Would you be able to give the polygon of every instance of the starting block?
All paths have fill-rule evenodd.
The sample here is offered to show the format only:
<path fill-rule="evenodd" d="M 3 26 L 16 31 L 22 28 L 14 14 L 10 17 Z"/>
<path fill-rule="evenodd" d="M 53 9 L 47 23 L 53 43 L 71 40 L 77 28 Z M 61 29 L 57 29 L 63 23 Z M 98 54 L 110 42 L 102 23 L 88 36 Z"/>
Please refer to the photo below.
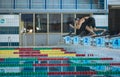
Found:
<path fill-rule="evenodd" d="M 101 37 L 95 37 L 94 41 L 95 39 L 95 46 L 100 47 L 105 47 L 105 37 L 103 36 Z"/>
<path fill-rule="evenodd" d="M 65 45 L 66 44 L 70 44 L 71 42 L 71 37 L 69 36 L 64 36 L 66 37 L 63 37 Z"/>
<path fill-rule="evenodd" d="M 86 36 L 82 38 L 82 44 L 85 46 L 90 46 L 91 44 L 92 38 L 90 36 Z"/>
<path fill-rule="evenodd" d="M 120 48 L 120 37 L 114 37 L 110 39 L 110 47 L 113 48 L 118 48 L 116 49 Z"/>
<path fill-rule="evenodd" d="M 72 38 L 72 42 L 74 45 L 78 45 L 80 42 L 80 37 L 76 36 L 73 36 Z"/>

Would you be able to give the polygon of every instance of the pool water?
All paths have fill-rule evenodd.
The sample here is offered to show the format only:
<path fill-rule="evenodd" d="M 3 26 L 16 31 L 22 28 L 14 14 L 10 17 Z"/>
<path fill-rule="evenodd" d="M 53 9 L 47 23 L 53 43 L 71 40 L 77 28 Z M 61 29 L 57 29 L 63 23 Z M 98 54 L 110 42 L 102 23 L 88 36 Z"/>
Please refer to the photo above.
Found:
<path fill-rule="evenodd" d="M 115 60 L 114 57 L 102 55 L 96 54 L 100 52 L 93 53 L 96 49 L 86 48 L 79 49 L 74 47 L 75 48 L 70 47 L 66 48 L 55 47 L 53 48 L 1 48 L 0 51 L 0 77 L 119 77 L 120 75 L 120 62 L 119 60 Z M 87 51 L 84 49 L 91 49 Z"/>

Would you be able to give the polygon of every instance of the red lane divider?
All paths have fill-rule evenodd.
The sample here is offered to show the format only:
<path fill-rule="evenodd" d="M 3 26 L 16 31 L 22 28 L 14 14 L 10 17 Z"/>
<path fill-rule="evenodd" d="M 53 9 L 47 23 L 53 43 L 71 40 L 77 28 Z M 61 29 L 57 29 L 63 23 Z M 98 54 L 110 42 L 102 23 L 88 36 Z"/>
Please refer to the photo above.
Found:
<path fill-rule="evenodd" d="M 20 50 L 23 51 L 21 50 L 26 51 L 33 50 L 33 48 L 16 48 L 18 50 Z"/>
<path fill-rule="evenodd" d="M 113 58 L 101 58 L 101 60 L 113 60 Z"/>
<path fill-rule="evenodd" d="M 76 56 L 85 56 L 85 54 L 76 54 Z"/>
<path fill-rule="evenodd" d="M 67 58 L 38 58 L 38 60 L 70 60 Z"/>
<path fill-rule="evenodd" d="M 61 49 L 61 50 L 65 48 L 51 48 L 54 50 Z"/>
<path fill-rule="evenodd" d="M 40 52 L 38 51 L 22 51 L 18 52 L 14 52 L 14 54 L 40 54 Z"/>
<path fill-rule="evenodd" d="M 64 49 L 62 49 L 60 50 L 66 52 L 66 50 Z"/>
<path fill-rule="evenodd" d="M 97 73 L 93 71 L 84 71 L 82 72 L 48 72 L 48 75 L 95 75 Z"/>
<path fill-rule="evenodd" d="M 29 55 L 18 55 L 21 57 L 39 57 L 43 56 L 47 57 L 49 55 L 45 54 L 33 54 Z"/>
<path fill-rule="evenodd" d="M 33 64 L 33 66 L 70 66 L 70 64 Z"/>
<path fill-rule="evenodd" d="M 0 62 L 4 61 L 4 58 L 0 58 Z"/>
<path fill-rule="evenodd" d="M 76 52 L 75 52 L 65 52 L 65 54 L 71 54 L 69 53 L 76 54 Z"/>
<path fill-rule="evenodd" d="M 120 66 L 120 63 L 110 63 L 110 65 L 112 65 L 115 66 L 113 65 Z"/>

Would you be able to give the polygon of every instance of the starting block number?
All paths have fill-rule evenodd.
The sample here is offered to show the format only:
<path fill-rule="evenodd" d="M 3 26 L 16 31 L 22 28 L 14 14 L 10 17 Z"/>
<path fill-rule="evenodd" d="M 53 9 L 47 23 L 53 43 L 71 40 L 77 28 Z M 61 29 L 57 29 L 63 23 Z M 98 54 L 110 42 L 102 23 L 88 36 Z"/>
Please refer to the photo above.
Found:
<path fill-rule="evenodd" d="M 105 46 L 105 39 L 100 37 L 98 38 L 96 38 L 96 46 Z"/>
<path fill-rule="evenodd" d="M 112 47 L 115 48 L 120 48 L 120 37 L 119 39 L 117 38 L 115 39 L 113 39 L 112 42 Z"/>
<path fill-rule="evenodd" d="M 70 40 L 70 36 L 66 36 L 64 39 L 66 44 L 70 44 L 71 38 Z"/>
<path fill-rule="evenodd" d="M 73 44 L 79 44 L 79 37 L 75 36 L 74 38 L 73 36 Z"/>
<path fill-rule="evenodd" d="M 83 40 L 83 44 L 88 46 L 92 43 L 90 43 L 91 41 L 89 37 L 84 37 Z"/>

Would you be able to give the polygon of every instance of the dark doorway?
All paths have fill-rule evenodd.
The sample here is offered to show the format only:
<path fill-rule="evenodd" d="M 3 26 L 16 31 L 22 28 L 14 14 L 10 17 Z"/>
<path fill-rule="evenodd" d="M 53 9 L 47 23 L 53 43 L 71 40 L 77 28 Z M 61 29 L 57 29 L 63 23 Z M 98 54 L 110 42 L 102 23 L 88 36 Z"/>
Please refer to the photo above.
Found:
<path fill-rule="evenodd" d="M 113 6 L 109 7 L 109 26 L 110 34 L 113 35 L 120 33 L 120 7 L 118 8 L 113 8 Z"/>

